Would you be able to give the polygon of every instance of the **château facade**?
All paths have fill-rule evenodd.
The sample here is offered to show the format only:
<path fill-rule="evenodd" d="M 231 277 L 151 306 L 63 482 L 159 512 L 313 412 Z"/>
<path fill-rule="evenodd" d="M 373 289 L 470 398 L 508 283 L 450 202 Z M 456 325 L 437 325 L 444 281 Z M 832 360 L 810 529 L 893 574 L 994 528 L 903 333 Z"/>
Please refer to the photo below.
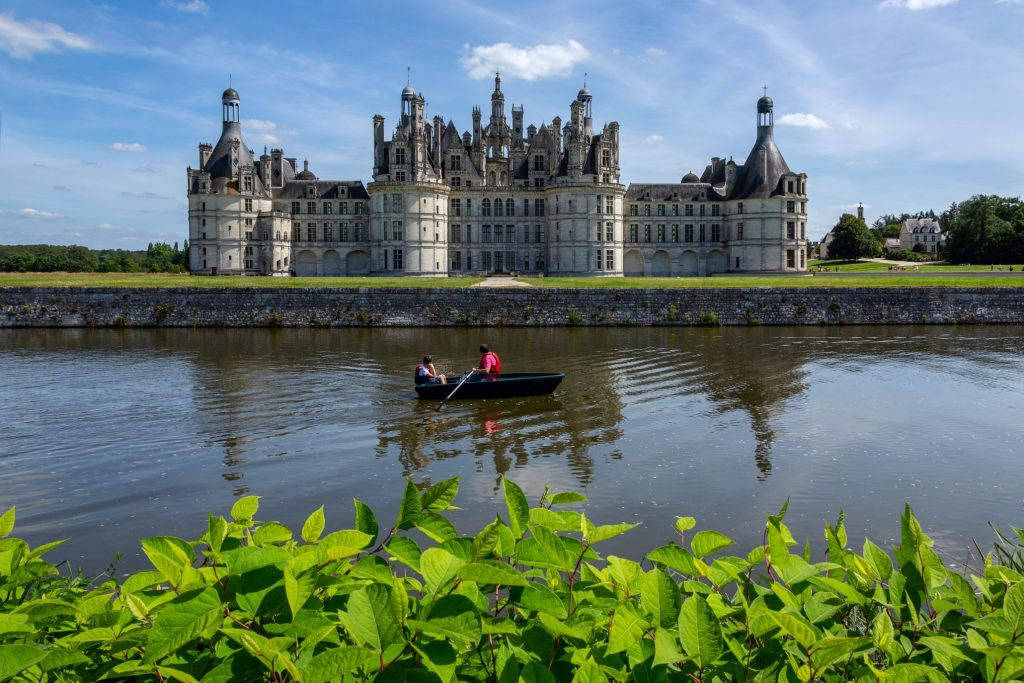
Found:
<path fill-rule="evenodd" d="M 599 276 L 647 275 L 652 276 L 705 275 L 728 272 L 806 272 L 806 174 L 792 173 L 773 140 L 773 101 L 765 95 L 757 101 L 757 139 L 742 166 L 715 156 L 700 177 L 690 172 L 677 183 L 622 185 L 620 178 L 620 139 L 617 121 L 594 130 L 591 92 L 584 86 L 569 106 L 569 119 L 524 127 L 524 108 L 512 106 L 509 123 L 500 76 L 496 74 L 487 121 L 478 106 L 472 109 L 472 129 L 460 134 L 453 121 L 426 120 L 424 97 L 408 85 L 402 92 L 399 122 L 388 139 L 383 116 L 373 117 L 373 182 L 322 180 L 277 148 L 256 158 L 242 140 L 239 93 L 230 87 L 222 96 L 222 134 L 216 145 L 199 144 L 199 168 L 188 170 L 190 272 L 200 274 L 328 276 L 383 275 L 435 276 L 511 272 Z"/>

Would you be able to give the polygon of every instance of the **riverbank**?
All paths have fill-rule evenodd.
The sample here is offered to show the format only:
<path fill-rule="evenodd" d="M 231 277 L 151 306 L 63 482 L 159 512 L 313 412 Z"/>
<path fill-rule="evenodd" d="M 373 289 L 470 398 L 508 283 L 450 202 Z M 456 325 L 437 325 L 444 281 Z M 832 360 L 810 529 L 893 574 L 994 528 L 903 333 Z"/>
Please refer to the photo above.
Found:
<path fill-rule="evenodd" d="M 208 288 L 176 287 L 0 287 L 0 327 L 260 327 L 639 326 L 665 325 L 686 326 L 939 324 L 1024 324 L 1024 287 L 847 287 L 560 288 L 554 287 L 503 289 L 458 287 L 454 288 L 364 287 Z"/>

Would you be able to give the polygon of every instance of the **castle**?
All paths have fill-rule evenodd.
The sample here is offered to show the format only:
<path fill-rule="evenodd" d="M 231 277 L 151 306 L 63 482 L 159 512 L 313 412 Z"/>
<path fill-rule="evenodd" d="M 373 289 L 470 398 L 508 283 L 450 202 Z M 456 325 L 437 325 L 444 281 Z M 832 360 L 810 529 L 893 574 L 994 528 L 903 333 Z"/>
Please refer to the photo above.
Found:
<path fill-rule="evenodd" d="M 676 276 L 739 272 L 806 272 L 806 175 L 791 172 L 773 138 L 773 101 L 766 94 L 757 101 L 757 138 L 743 165 L 713 157 L 700 177 L 690 172 L 677 183 L 623 185 L 620 181 L 618 122 L 612 122 L 595 131 L 592 115 L 593 97 L 585 86 L 570 104 L 568 121 L 524 127 L 524 108 L 513 106 L 509 123 L 499 74 L 495 77 L 489 116 L 485 123 L 479 106 L 472 109 L 472 130 L 459 133 L 453 121 L 436 116 L 427 122 L 424 97 L 408 85 L 402 90 L 400 119 L 388 140 L 382 115 L 373 117 L 373 182 L 320 180 L 304 161 L 302 170 L 278 148 L 256 158 L 242 139 L 239 94 L 232 87 L 222 93 L 222 134 L 216 145 L 199 144 L 199 168 L 188 168 L 189 270 L 195 274 L 330 276 L 383 275 L 428 276 L 510 272 L 598 276 Z"/>

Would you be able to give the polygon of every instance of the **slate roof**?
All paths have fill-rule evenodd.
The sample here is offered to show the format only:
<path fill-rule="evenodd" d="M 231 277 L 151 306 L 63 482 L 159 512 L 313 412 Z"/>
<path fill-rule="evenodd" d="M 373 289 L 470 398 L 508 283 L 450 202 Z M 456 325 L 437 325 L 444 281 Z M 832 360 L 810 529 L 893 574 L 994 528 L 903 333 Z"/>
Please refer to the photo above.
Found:
<path fill-rule="evenodd" d="M 730 196 L 731 199 L 757 198 L 769 197 L 778 193 L 780 181 L 783 175 L 791 172 L 775 143 L 771 126 L 759 126 L 757 139 L 745 163 L 737 169 L 737 177 Z"/>
<path fill-rule="evenodd" d="M 658 202 L 681 201 L 694 201 L 700 199 L 719 201 L 725 199 L 710 184 L 700 182 L 696 183 L 676 183 L 654 184 L 638 183 L 630 184 L 626 191 L 625 196 L 625 201 L 647 201 Z"/>
<path fill-rule="evenodd" d="M 253 166 L 254 162 L 252 154 L 242 138 L 240 124 L 236 122 L 224 122 L 222 134 L 202 170 L 210 174 L 211 179 L 224 178 L 231 178 L 235 175 L 230 162 L 230 153 L 233 140 L 238 139 L 239 146 L 238 162 L 240 166 Z"/>
<path fill-rule="evenodd" d="M 276 190 L 274 194 L 275 199 L 305 199 L 307 187 L 311 184 L 317 187 L 317 197 L 321 199 L 369 199 L 368 193 L 361 181 L 348 181 L 324 180 L 310 181 L 294 180 L 287 183 L 281 188 Z"/>

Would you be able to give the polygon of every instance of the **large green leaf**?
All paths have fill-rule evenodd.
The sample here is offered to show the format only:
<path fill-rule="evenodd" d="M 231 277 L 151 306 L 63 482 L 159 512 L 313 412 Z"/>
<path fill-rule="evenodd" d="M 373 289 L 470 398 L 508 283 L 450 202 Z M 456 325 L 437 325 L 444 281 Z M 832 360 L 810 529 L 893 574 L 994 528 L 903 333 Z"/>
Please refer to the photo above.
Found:
<path fill-rule="evenodd" d="M 6 644 L 0 646 L 0 680 L 6 680 L 31 667 L 42 661 L 49 653 L 45 650 L 34 646 L 22 644 Z"/>
<path fill-rule="evenodd" d="M 715 531 L 707 530 L 696 533 L 691 541 L 691 550 L 696 557 L 702 558 L 728 547 L 733 544 L 732 540 L 726 536 Z"/>
<path fill-rule="evenodd" d="M 646 559 L 662 564 L 676 571 L 686 575 L 692 576 L 698 573 L 694 560 L 694 556 L 687 550 L 675 544 L 668 544 L 655 549 L 646 555 Z"/>
<path fill-rule="evenodd" d="M 556 679 L 548 669 L 542 664 L 536 661 L 532 661 L 523 668 L 520 673 L 520 681 L 523 683 L 555 683 Z"/>
<path fill-rule="evenodd" d="M 284 584 L 289 607 L 294 618 L 310 598 L 317 583 L 316 574 L 307 571 L 296 574 L 292 564 L 288 564 L 284 570 Z"/>
<path fill-rule="evenodd" d="M 578 558 L 567 549 L 567 541 L 572 540 L 557 535 L 546 527 L 534 527 L 532 531 L 533 539 L 539 546 L 541 552 L 550 564 L 546 564 L 541 566 L 552 566 L 563 571 L 572 571 L 575 567 Z M 517 560 L 523 563 L 527 563 L 525 559 L 526 551 L 531 545 L 524 541 L 520 543 L 517 553 Z"/>
<path fill-rule="evenodd" d="M 10 534 L 14 527 L 15 523 L 15 506 L 11 506 L 3 515 L 0 515 L 0 538 L 5 537 Z"/>
<path fill-rule="evenodd" d="M 356 529 L 372 537 L 369 545 L 375 542 L 379 533 L 379 529 L 378 522 L 371 508 L 357 499 L 354 499 L 355 515 L 355 525 Z"/>
<path fill-rule="evenodd" d="M 319 539 L 325 527 L 325 523 L 324 506 L 322 505 L 307 517 L 303 525 L 301 531 L 301 536 L 302 540 L 308 543 L 313 543 Z"/>
<path fill-rule="evenodd" d="M 578 503 L 587 501 L 587 497 L 582 494 L 575 492 L 560 492 L 548 496 L 547 499 L 548 504 L 552 506 L 559 505 Z"/>
<path fill-rule="evenodd" d="M 482 632 L 480 615 L 474 603 L 466 596 L 455 594 L 441 597 L 430 605 L 425 619 L 419 620 L 408 619 L 406 625 L 428 633 L 459 641 L 466 645 L 473 643 L 480 639 Z"/>
<path fill-rule="evenodd" d="M 526 586 L 528 582 L 515 568 L 501 562 L 484 560 L 463 565 L 457 572 L 460 579 L 474 582 L 481 585 Z"/>
<path fill-rule="evenodd" d="M 503 476 L 502 481 L 504 496 L 509 515 L 509 525 L 514 535 L 517 539 L 522 537 L 529 521 L 529 505 L 520 487 Z"/>
<path fill-rule="evenodd" d="M 724 640 L 720 622 L 703 597 L 699 595 L 692 595 L 683 602 L 678 621 L 678 627 L 680 640 L 687 655 L 697 661 L 698 666 L 702 669 L 713 663 L 724 651 Z"/>
<path fill-rule="evenodd" d="M 1015 639 L 1024 631 L 1024 583 L 1017 583 L 1009 588 L 1006 592 L 1004 597 L 1003 606 L 1004 615 Z"/>
<path fill-rule="evenodd" d="M 231 517 L 237 522 L 242 523 L 247 523 L 251 522 L 257 511 L 259 506 L 259 496 L 245 496 L 236 501 L 232 507 L 230 513 Z"/>
<path fill-rule="evenodd" d="M 429 511 L 424 511 L 416 518 L 415 525 L 417 529 L 436 542 L 441 543 L 459 537 L 458 531 L 448 519 L 435 512 Z"/>
<path fill-rule="evenodd" d="M 183 575 L 196 559 L 192 546 L 181 538 L 168 536 L 161 536 L 141 540 L 141 545 L 144 552 L 155 567 L 173 587 L 177 587 L 181 584 Z"/>
<path fill-rule="evenodd" d="M 865 539 L 863 554 L 864 558 L 876 571 L 879 578 L 884 581 L 887 581 L 893 572 L 893 567 L 892 560 L 888 554 L 878 546 L 868 539 Z"/>
<path fill-rule="evenodd" d="M 456 675 L 458 662 L 457 655 L 453 647 L 447 641 L 434 640 L 421 644 L 413 642 L 413 647 L 420 656 L 427 669 L 434 673 L 444 683 L 451 683 L 456 680 Z"/>
<path fill-rule="evenodd" d="M 206 540 L 214 554 L 218 554 L 227 535 L 228 528 L 226 520 L 221 517 L 208 514 L 208 528 L 206 536 Z"/>
<path fill-rule="evenodd" d="M 667 628 L 677 623 L 681 602 L 678 585 L 660 569 L 654 569 L 644 574 L 641 580 L 641 598 L 643 608 L 652 616 L 654 623 Z"/>
<path fill-rule="evenodd" d="M 397 560 L 416 571 L 419 572 L 421 568 L 421 552 L 419 546 L 411 539 L 405 536 L 395 536 L 388 540 L 385 547 L 390 554 Z"/>
<path fill-rule="evenodd" d="M 337 531 L 327 535 L 317 544 L 316 552 L 321 562 L 333 561 L 358 554 L 365 548 L 370 538 L 366 533 L 350 529 Z"/>
<path fill-rule="evenodd" d="M 608 678 L 602 671 L 599 665 L 592 658 L 588 657 L 583 663 L 578 666 L 572 680 L 572 683 L 608 683 Z"/>
<path fill-rule="evenodd" d="M 466 563 L 445 549 L 436 548 L 430 548 L 423 552 L 420 558 L 420 566 L 422 575 L 427 588 L 431 593 L 435 594 L 457 578 L 459 569 Z"/>
<path fill-rule="evenodd" d="M 411 480 L 406 480 L 406 484 L 398 516 L 395 524 L 395 528 L 403 530 L 411 529 L 422 509 L 420 496 L 415 486 Z"/>
<path fill-rule="evenodd" d="M 635 528 L 639 524 L 629 524 L 625 523 L 619 524 L 595 526 L 591 523 L 584 514 L 581 517 L 580 530 L 583 538 L 588 544 L 593 545 L 604 540 L 612 538 Z"/>
<path fill-rule="evenodd" d="M 885 670 L 880 680 L 889 683 L 913 683 L 929 677 L 930 675 L 939 673 L 936 669 L 922 664 L 908 663 L 899 663 Z"/>
<path fill-rule="evenodd" d="M 637 612 L 630 602 L 621 602 L 615 609 L 610 628 L 607 652 L 611 654 L 624 651 L 633 646 L 641 637 L 650 624 L 641 614 Z"/>
<path fill-rule="evenodd" d="M 394 616 L 389 604 L 390 597 L 388 588 L 379 584 L 371 584 L 350 594 L 346 610 L 341 615 L 346 627 L 356 641 L 381 652 L 390 645 L 397 643 L 402 639 L 402 630 Z"/>
<path fill-rule="evenodd" d="M 872 642 L 869 637 L 851 637 L 825 638 L 816 643 L 811 650 L 811 658 L 816 671 L 820 671 L 837 661 L 871 646 Z"/>
<path fill-rule="evenodd" d="M 282 524 L 272 521 L 261 525 L 253 534 L 253 542 L 257 545 L 266 545 L 286 542 L 292 539 L 292 531 Z"/>
<path fill-rule="evenodd" d="M 423 510 L 434 512 L 440 512 L 449 509 L 458 491 L 460 479 L 457 475 L 456 477 L 442 481 L 428 488 L 421 496 L 421 505 Z"/>
<path fill-rule="evenodd" d="M 796 615 L 784 612 L 768 611 L 767 616 L 786 633 L 791 636 L 802 646 L 807 649 L 813 646 L 821 637 L 819 631 L 805 619 Z"/>
<path fill-rule="evenodd" d="M 177 650 L 189 642 L 217 626 L 223 618 L 223 604 L 216 589 L 211 586 L 181 594 L 160 608 L 154 620 L 145 649 L 145 662 L 152 663 Z"/>
<path fill-rule="evenodd" d="M 329 649 L 313 657 L 301 670 L 303 683 L 325 683 L 329 681 L 342 680 L 347 676 L 358 676 L 361 668 L 369 662 L 370 651 L 357 647 L 342 646 Z"/>
<path fill-rule="evenodd" d="M 513 603 L 524 610 L 547 613 L 558 619 L 564 619 L 568 616 L 566 606 L 562 599 L 553 591 L 545 586 L 529 583 L 519 591 L 513 591 L 511 595 Z"/>

